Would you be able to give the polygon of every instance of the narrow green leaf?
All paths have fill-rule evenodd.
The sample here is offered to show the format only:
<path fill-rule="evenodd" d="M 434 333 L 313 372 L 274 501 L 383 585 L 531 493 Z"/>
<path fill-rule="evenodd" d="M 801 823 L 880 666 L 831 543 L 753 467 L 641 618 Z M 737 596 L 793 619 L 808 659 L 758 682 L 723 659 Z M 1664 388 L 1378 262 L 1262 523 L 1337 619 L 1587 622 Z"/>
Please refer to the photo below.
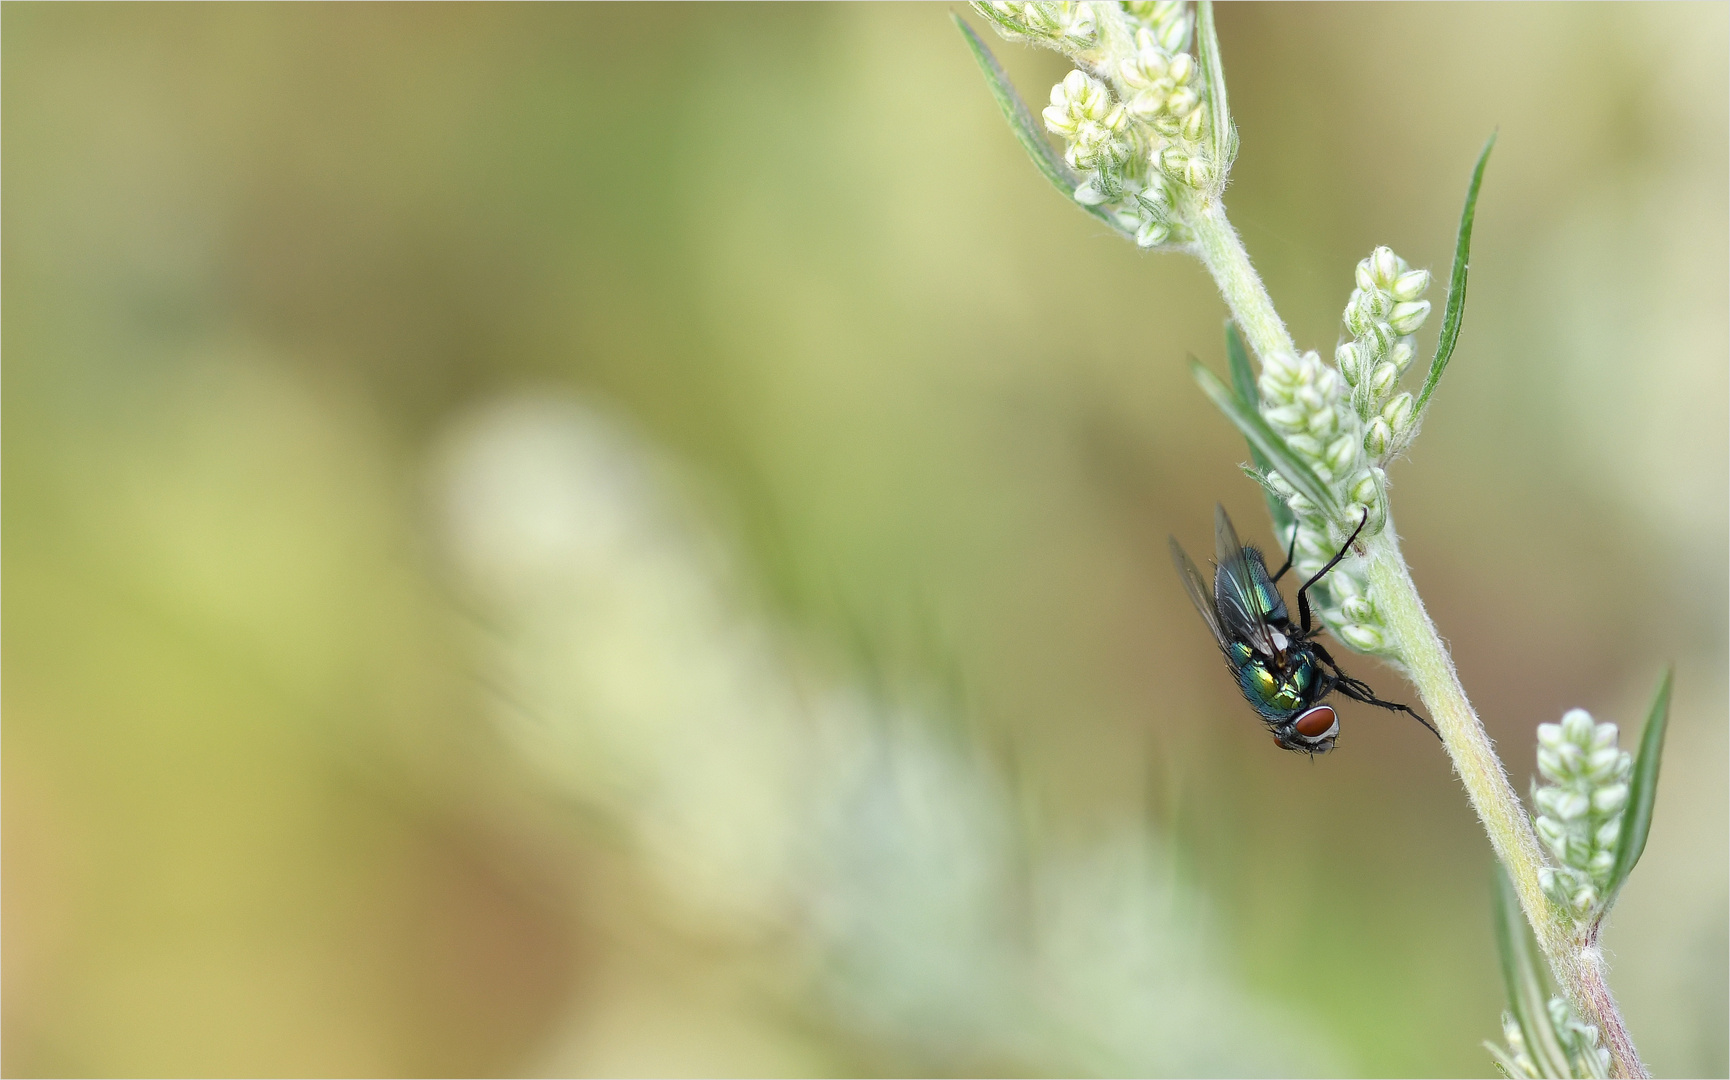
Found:
<path fill-rule="evenodd" d="M 1342 512 L 1332 492 L 1309 467 L 1263 419 L 1258 409 L 1244 402 L 1210 371 L 1192 356 L 1192 373 L 1204 392 L 1247 438 L 1252 448 L 1263 454 L 1272 467 L 1324 514 L 1331 518 L 1338 518 Z"/>
<path fill-rule="evenodd" d="M 986 43 L 957 13 L 951 12 L 952 18 L 966 40 L 987 82 L 993 97 L 1015 136 L 1041 173 L 1068 201 L 1102 222 L 1121 235 L 1133 237 L 1101 210 L 1075 201 L 1074 192 L 1081 180 L 1056 151 L 1032 113 L 1022 100 Z"/>
<path fill-rule="evenodd" d="M 1527 1051 L 1543 1076 L 1565 1078 L 1571 1075 L 1566 1053 L 1555 1032 L 1547 1009 L 1548 991 L 1535 956 L 1535 949 L 1516 893 L 1503 867 L 1498 863 L 1495 868 L 1494 913 L 1498 950 L 1511 1013 L 1525 1038 Z"/>
<path fill-rule="evenodd" d="M 1482 1042 L 1483 1047 L 1491 1056 L 1501 1075 L 1512 1080 L 1521 1080 L 1523 1072 L 1515 1062 L 1509 1058 L 1504 1048 L 1497 1044 L 1486 1040 Z"/>
<path fill-rule="evenodd" d="M 1236 138 L 1230 116 L 1225 82 L 1215 27 L 1211 0 L 1202 0 L 1197 6 L 1197 48 L 1209 110 L 1209 152 L 1218 174 L 1217 185 L 1223 186 L 1225 176 L 1236 153 Z"/>
<path fill-rule="evenodd" d="M 1226 340 L 1228 363 L 1231 370 L 1233 385 L 1241 402 L 1259 413 L 1259 391 L 1242 337 L 1234 322 L 1226 320 Z M 1288 505 L 1278 494 L 1264 485 L 1263 490 L 1277 535 L 1283 537 L 1295 519 Z M 1253 464 L 1264 475 L 1272 469 L 1267 457 L 1250 441 L 1250 451 Z"/>
<path fill-rule="evenodd" d="M 1475 208 L 1487 160 L 1497 138 L 1494 132 L 1485 145 L 1477 161 L 1469 187 L 1460 223 L 1441 330 L 1429 371 L 1415 405 L 1415 411 L 1420 415 L 1438 383 L 1456 345 L 1463 319 L 1468 271 L 1470 243 L 1475 216 Z"/>
<path fill-rule="evenodd" d="M 1674 670 L 1666 669 L 1648 714 L 1632 773 L 1627 805 L 1624 812 L 1616 857 L 1605 891 L 1611 902 L 1641 857 L 1650 830 L 1659 777 L 1660 763 L 1667 726 Z"/>
<path fill-rule="evenodd" d="M 1243 403 L 1259 406 L 1259 389 L 1240 333 L 1234 322 L 1229 319 L 1225 322 L 1228 364 L 1231 370 L 1233 385 Z"/>

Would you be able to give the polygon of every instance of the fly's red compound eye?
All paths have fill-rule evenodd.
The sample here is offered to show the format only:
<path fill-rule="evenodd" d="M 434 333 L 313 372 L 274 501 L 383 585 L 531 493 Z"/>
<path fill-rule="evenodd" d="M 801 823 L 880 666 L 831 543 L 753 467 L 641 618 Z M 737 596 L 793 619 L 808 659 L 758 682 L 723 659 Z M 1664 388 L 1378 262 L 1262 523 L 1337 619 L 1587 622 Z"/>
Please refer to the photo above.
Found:
<path fill-rule="evenodd" d="M 1337 722 L 1335 711 L 1331 706 L 1319 705 L 1301 714 L 1294 723 L 1294 731 L 1307 738 L 1319 738 L 1328 734 L 1333 730 Z"/>

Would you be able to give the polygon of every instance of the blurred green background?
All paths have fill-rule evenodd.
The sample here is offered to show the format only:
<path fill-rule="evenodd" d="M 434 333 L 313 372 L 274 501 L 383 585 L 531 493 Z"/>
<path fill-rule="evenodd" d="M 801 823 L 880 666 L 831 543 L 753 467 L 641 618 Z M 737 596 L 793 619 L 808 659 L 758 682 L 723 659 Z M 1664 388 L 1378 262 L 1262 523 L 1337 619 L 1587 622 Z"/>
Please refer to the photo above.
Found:
<path fill-rule="evenodd" d="M 1312 763 L 1276 751 L 1235 692 L 1168 565 L 1166 534 L 1204 550 L 1216 499 L 1264 544 L 1268 530 L 1236 436 L 1189 382 L 1186 352 L 1222 369 L 1222 303 L 1194 260 L 1140 254 L 1062 202 L 1021 155 L 942 6 L 37 5 L 3 7 L 4 543 L 3 1059 L 6 1074 L 848 1073 L 1085 1070 L 1086 1065 L 927 1042 L 800 1004 L 801 989 L 844 977 L 798 957 L 799 919 L 743 931 L 712 907 L 677 915 L 616 807 L 555 792 L 495 723 L 484 629 L 494 619 L 450 567 L 437 462 L 467 422 L 500 398 L 571 402 L 616 418 L 734 567 L 728 588 L 807 680 L 931 698 L 1003 777 L 1034 834 L 1079 844 L 1146 821 L 1205 914 L 1216 978 L 1296 1023 L 1319 1048 L 1286 1067 L 1374 1075 L 1482 1075 L 1502 1002 L 1489 923 L 1489 848 L 1434 740 L 1401 719 L 1347 707 L 1340 752 Z M 1656 1075 L 1727 1071 L 1727 581 L 1730 10 L 1721 5 L 1221 5 L 1218 26 L 1242 147 L 1226 205 L 1300 344 L 1331 350 L 1356 262 L 1378 243 L 1445 273 L 1469 166 L 1487 134 L 1501 132 L 1479 205 L 1466 331 L 1419 443 L 1394 472 L 1394 508 L 1415 577 L 1520 788 L 1533 771 L 1533 726 L 1578 705 L 1635 733 L 1663 664 L 1678 666 L 1674 718 L 1652 840 L 1605 937 L 1629 1026 Z M 1062 60 L 990 39 L 1036 109 Z M 1361 658 L 1349 666 L 1390 697 L 1410 696 L 1397 676 Z"/>

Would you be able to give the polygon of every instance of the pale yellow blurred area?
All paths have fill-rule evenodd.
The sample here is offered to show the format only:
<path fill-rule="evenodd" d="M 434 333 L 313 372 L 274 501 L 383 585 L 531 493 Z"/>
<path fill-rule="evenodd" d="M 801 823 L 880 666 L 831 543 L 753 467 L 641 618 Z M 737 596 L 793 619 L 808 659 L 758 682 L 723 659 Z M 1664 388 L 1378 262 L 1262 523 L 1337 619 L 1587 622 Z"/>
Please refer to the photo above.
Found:
<path fill-rule="evenodd" d="M 9 1075 L 1482 1074 L 1503 1003 L 1489 919 L 1489 848 L 1433 740 L 1397 718 L 1345 707 L 1340 752 L 1313 763 L 1278 753 L 1237 695 L 1167 565 L 1166 534 L 1200 546 L 1217 499 L 1262 543 L 1268 531 L 1240 441 L 1189 382 L 1186 353 L 1222 370 L 1221 304 L 1199 263 L 1133 251 L 1049 191 L 1005 129 L 944 6 L 67 6 L 0 5 L 4 716 L 0 777 L 0 1070 Z M 1415 577 L 1519 788 L 1533 772 L 1533 727 L 1578 705 L 1634 734 L 1666 662 L 1678 684 L 1654 832 L 1606 934 L 1614 987 L 1654 1075 L 1727 1074 L 1730 772 L 1726 549 L 1730 549 L 1730 14 L 1719 4 L 1219 5 L 1218 30 L 1242 145 L 1226 205 L 1299 342 L 1331 350 L 1356 261 L 1381 242 L 1443 275 L 1471 160 L 1499 132 L 1478 210 L 1466 330 L 1411 458 L 1393 468 L 1393 507 Z M 990 39 L 1030 102 L 1064 72 L 1058 57 Z M 1395 672 L 1348 662 L 1387 697 L 1410 697 Z"/>

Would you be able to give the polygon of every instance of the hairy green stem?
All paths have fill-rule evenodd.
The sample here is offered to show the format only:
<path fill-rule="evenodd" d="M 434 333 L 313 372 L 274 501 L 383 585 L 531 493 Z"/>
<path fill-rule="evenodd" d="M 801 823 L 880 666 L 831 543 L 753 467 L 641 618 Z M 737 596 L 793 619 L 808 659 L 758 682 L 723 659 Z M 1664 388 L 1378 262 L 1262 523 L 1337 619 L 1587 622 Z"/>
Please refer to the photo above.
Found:
<path fill-rule="evenodd" d="M 1505 866 L 1558 985 L 1585 1019 L 1597 1026 L 1611 1056 L 1614 1076 L 1647 1077 L 1603 977 L 1603 962 L 1592 931 L 1577 932 L 1570 920 L 1552 907 L 1538 881 L 1544 859 L 1528 814 L 1510 783 L 1504 767 L 1458 679 L 1451 656 L 1426 611 L 1399 548 L 1391 517 L 1386 528 L 1366 545 L 1365 572 L 1408 675 L 1439 729 L 1447 752 L 1499 860 Z M 1262 361 L 1273 351 L 1295 353 L 1296 349 L 1218 200 L 1194 201 L 1179 211 L 1196 237 L 1195 248 L 1213 276 L 1252 349 Z"/>
<path fill-rule="evenodd" d="M 1181 208 L 1180 213 L 1195 235 L 1197 252 L 1213 276 L 1237 323 L 1258 359 L 1263 360 L 1273 352 L 1296 353 L 1294 342 L 1275 309 L 1238 236 L 1226 217 L 1223 205 L 1218 201 L 1197 199 Z"/>

